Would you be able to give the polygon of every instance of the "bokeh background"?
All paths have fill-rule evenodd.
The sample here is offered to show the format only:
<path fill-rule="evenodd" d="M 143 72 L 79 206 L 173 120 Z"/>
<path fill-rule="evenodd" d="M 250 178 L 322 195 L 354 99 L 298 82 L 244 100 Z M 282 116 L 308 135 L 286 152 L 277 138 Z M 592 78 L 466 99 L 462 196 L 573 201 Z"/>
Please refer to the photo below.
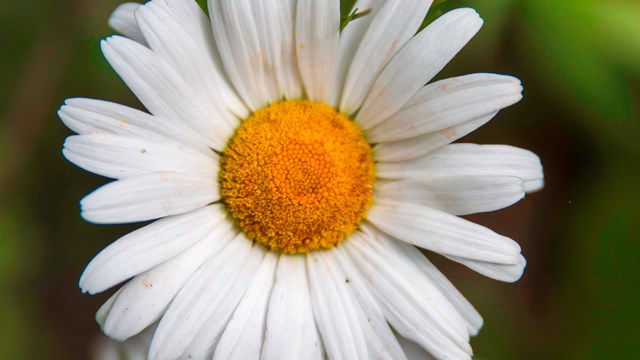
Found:
<path fill-rule="evenodd" d="M 638 359 L 640 331 L 640 189 L 640 0 L 448 0 L 435 2 L 426 22 L 455 7 L 474 6 L 486 21 L 483 30 L 454 60 L 438 78 L 483 71 L 513 74 L 524 80 L 525 100 L 503 112 L 490 123 L 462 141 L 507 144 L 534 150 L 541 157 L 546 173 L 546 189 L 505 210 L 468 217 L 520 242 L 529 265 L 519 283 L 505 284 L 487 279 L 463 267 L 431 256 L 485 317 L 485 328 L 471 341 L 478 359 Z M 84 265 L 103 247 L 136 226 L 99 226 L 87 224 L 79 216 L 78 199 L 107 180 L 80 170 L 66 162 L 61 155 L 61 143 L 70 133 L 57 118 L 56 111 L 66 97 L 83 96 L 107 99 L 137 107 L 141 106 L 105 62 L 99 51 L 99 40 L 113 31 L 105 24 L 111 11 L 120 3 L 116 0 L 0 0 L 0 231 L 0 359 L 85 359 L 100 333 L 93 314 L 110 293 L 96 296 L 82 295 L 76 284 Z M 352 1 L 343 1 L 346 10 Z"/>

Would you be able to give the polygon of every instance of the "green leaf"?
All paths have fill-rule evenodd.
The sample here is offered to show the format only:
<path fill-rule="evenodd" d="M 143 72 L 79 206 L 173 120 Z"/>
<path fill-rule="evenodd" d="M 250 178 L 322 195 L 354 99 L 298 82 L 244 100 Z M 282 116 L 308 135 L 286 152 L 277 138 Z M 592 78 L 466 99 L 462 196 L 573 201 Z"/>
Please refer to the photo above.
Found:
<path fill-rule="evenodd" d="M 208 4 L 207 0 L 196 0 L 197 2 L 204 11 L 207 15 L 208 13 Z"/>
<path fill-rule="evenodd" d="M 366 9 L 361 11 L 360 12 L 358 8 L 355 8 L 350 14 L 345 17 L 341 18 L 340 32 L 342 32 L 347 25 L 352 21 L 367 15 L 371 13 L 371 9 Z"/>

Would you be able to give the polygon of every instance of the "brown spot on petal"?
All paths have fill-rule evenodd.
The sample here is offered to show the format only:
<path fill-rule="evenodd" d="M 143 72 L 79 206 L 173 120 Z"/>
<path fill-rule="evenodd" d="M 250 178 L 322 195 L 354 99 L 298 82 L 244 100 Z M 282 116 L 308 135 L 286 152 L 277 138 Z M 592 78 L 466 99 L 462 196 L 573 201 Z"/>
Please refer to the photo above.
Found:
<path fill-rule="evenodd" d="M 441 133 L 444 136 L 449 140 L 453 138 L 458 134 L 455 128 L 449 128 L 442 130 Z"/>
<path fill-rule="evenodd" d="M 149 275 L 145 275 L 141 280 L 142 285 L 146 288 L 151 288 L 153 287 L 153 283 L 151 278 Z"/>

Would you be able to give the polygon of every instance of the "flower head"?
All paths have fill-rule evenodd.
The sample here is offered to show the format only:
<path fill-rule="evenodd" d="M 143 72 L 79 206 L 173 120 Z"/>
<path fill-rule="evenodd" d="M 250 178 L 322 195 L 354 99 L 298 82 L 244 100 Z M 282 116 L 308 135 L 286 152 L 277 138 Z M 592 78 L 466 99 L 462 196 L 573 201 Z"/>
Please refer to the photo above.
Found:
<path fill-rule="evenodd" d="M 115 241 L 92 260 L 79 281 L 84 292 L 97 293 L 127 281 L 98 311 L 97 318 L 106 334 L 117 340 L 128 339 L 159 320 L 149 351 L 150 359 L 206 358 L 225 359 L 324 359 L 407 358 L 402 344 L 416 344 L 437 358 L 470 358 L 469 338 L 482 327 L 482 317 L 417 248 L 437 252 L 480 273 L 502 281 L 517 281 L 526 265 L 516 242 L 457 216 L 505 208 L 544 185 L 540 160 L 530 151 L 499 145 L 450 144 L 482 125 L 521 98 L 521 82 L 511 76 L 476 74 L 442 80 L 426 85 L 479 30 L 483 22 L 473 9 L 460 9 L 449 12 L 416 34 L 431 2 L 426 0 L 359 0 L 356 7 L 367 11 L 341 29 L 339 0 L 209 0 L 209 18 L 193 0 L 152 0 L 143 5 L 124 4 L 115 11 L 109 23 L 127 37 L 113 36 L 101 42 L 107 60 L 150 113 L 99 100 L 70 98 L 58 113 L 65 124 L 79 134 L 66 140 L 63 155 L 83 169 L 115 179 L 81 200 L 82 216 L 90 222 L 108 224 L 157 220 Z"/>

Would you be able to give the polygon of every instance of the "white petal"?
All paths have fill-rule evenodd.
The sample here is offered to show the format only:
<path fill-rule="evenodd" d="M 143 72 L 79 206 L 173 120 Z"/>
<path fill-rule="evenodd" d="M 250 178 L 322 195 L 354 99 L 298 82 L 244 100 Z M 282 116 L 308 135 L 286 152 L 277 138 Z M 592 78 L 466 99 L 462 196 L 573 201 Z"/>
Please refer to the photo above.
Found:
<path fill-rule="evenodd" d="M 114 135 L 81 135 L 68 137 L 64 144 L 63 154 L 71 162 L 91 172 L 108 177 L 120 179 L 142 175 L 154 172 L 168 171 L 185 173 L 203 177 L 214 176 L 218 171 L 217 155 L 210 157 L 204 155 L 179 143 L 167 139 L 161 142 Z"/>
<path fill-rule="evenodd" d="M 340 43 L 339 47 L 336 71 L 334 79 L 334 89 L 332 92 L 334 99 L 329 103 L 338 104 L 343 90 L 349 68 L 358 48 L 376 13 L 382 6 L 386 0 L 358 0 L 355 4 L 352 9 L 358 9 L 358 14 L 367 11 L 367 14 L 348 23 L 340 34 Z"/>
<path fill-rule="evenodd" d="M 227 293 L 217 294 L 208 300 L 208 304 L 215 304 L 220 298 L 221 305 L 215 307 L 215 311 L 208 318 L 192 342 L 182 356 L 191 359 L 212 359 L 216 347 L 236 308 L 244 296 L 260 265 L 262 260 L 268 251 L 262 244 L 255 244 L 251 250 L 250 254 L 245 257 L 244 261 L 235 278 L 232 286 Z M 251 243 L 252 241 L 248 239 L 242 234 L 242 239 L 247 242 Z"/>
<path fill-rule="evenodd" d="M 259 360 L 264 337 L 269 299 L 275 280 L 275 274 L 278 258 L 274 252 L 268 252 L 265 256 L 251 283 L 228 324 L 215 350 L 214 360 L 240 359 L 251 360 Z"/>
<path fill-rule="evenodd" d="M 141 4 L 130 2 L 119 5 L 113 12 L 108 21 L 109 26 L 123 35 L 131 39 L 146 46 L 146 42 L 144 36 L 139 27 L 135 19 L 134 13 Z"/>
<path fill-rule="evenodd" d="M 114 36 L 102 41 L 102 52 L 110 64 L 128 86 L 151 113 L 157 116 L 184 122 L 194 128 L 207 142 L 212 147 L 219 150 L 224 149 L 228 138 L 222 122 L 212 120 L 206 108 L 201 102 L 196 94 L 175 69 L 170 66 L 164 59 L 147 48 L 131 40 L 118 36 Z"/>
<path fill-rule="evenodd" d="M 452 126 L 433 133 L 429 133 L 415 137 L 394 142 L 388 142 L 377 144 L 374 148 L 375 159 L 382 162 L 389 162 L 409 160 L 422 156 L 447 145 L 474 131 L 488 122 L 497 114 L 497 112 L 461 124 Z"/>
<path fill-rule="evenodd" d="M 478 31 L 483 22 L 473 9 L 456 9 L 440 17 L 407 43 L 391 61 L 376 80 L 366 98 L 356 118 L 357 122 L 366 130 L 381 122 L 398 111 L 416 92 L 428 82 L 447 64 Z"/>
<path fill-rule="evenodd" d="M 121 292 L 123 288 L 120 288 L 99 308 L 95 315 L 96 322 L 102 327 L 103 326 L 110 311 L 117 298 Z"/>
<path fill-rule="evenodd" d="M 239 123 L 239 119 L 229 111 L 223 101 L 218 84 L 221 80 L 216 72 L 216 66 L 207 50 L 209 46 L 197 41 L 197 35 L 191 35 L 182 24 L 158 3 L 151 1 L 136 12 L 136 18 L 152 50 L 170 64 L 182 77 L 190 87 L 198 102 L 209 115 L 209 120 L 218 123 L 219 130 L 224 137 L 230 137 Z"/>
<path fill-rule="evenodd" d="M 268 360 L 296 360 L 301 359 L 320 360 L 325 358 L 324 348 L 320 339 L 313 314 L 305 265 L 305 257 L 299 256 L 282 254 L 279 259 L 275 285 L 272 291 L 268 310 L 267 323 L 261 359 Z"/>
<path fill-rule="evenodd" d="M 112 182 L 99 188 L 81 200 L 82 217 L 86 220 L 95 223 L 127 223 L 145 221 L 183 213 L 200 208 L 219 199 L 217 176 L 204 177 L 171 172 L 161 172 L 143 175 Z"/>
<path fill-rule="evenodd" d="M 166 359 L 187 358 L 190 345 L 196 340 L 202 330 L 223 330 L 237 305 L 244 293 L 264 254 L 264 250 L 258 247 L 252 248 L 252 243 L 241 233 L 213 257 L 204 263 L 183 287 L 173 301 L 160 322 L 149 351 L 149 359 Z M 213 320 L 217 320 L 216 324 L 209 329 L 204 329 Z"/>
<path fill-rule="evenodd" d="M 379 177 L 385 179 L 422 179 L 449 176 L 504 176 L 517 177 L 526 181 L 543 180 L 543 173 L 539 158 L 532 152 L 514 147 L 503 145 L 452 144 L 422 157 L 402 162 L 381 162 L 377 164 L 376 172 Z M 528 190 L 525 182 L 525 190 Z"/>
<path fill-rule="evenodd" d="M 233 223 L 231 219 L 226 219 L 202 239 L 179 255 L 132 279 L 123 287 L 114 304 L 102 328 L 105 333 L 112 338 L 122 341 L 137 334 L 159 319 L 175 296 L 192 274 L 210 257 L 237 235 L 237 231 L 232 230 Z"/>
<path fill-rule="evenodd" d="M 402 348 L 408 360 L 435 360 L 436 358 L 434 357 L 416 343 L 412 341 L 406 339 L 401 336 L 397 336 L 398 341 Z"/>
<path fill-rule="evenodd" d="M 195 131 L 184 123 L 154 116 L 138 110 L 118 104 L 100 100 L 83 98 L 66 99 L 64 104 L 57 113 L 65 125 L 75 132 L 82 135 L 103 134 L 111 134 L 137 138 L 142 138 L 161 142 L 170 139 L 174 140 L 191 147 L 197 149 L 208 156 L 213 156 L 211 150 Z"/>
<path fill-rule="evenodd" d="M 225 73 L 221 58 L 215 43 L 211 23 L 207 15 L 196 1 L 190 0 L 155 0 L 152 2 L 162 8 L 174 18 L 187 33 L 191 41 L 195 42 L 200 52 L 204 52 L 209 69 L 212 74 L 206 74 L 206 79 L 201 79 L 212 92 L 209 96 L 217 96 L 221 97 L 221 103 L 240 118 L 245 118 L 249 115 L 248 110 L 235 91 Z"/>
<path fill-rule="evenodd" d="M 252 10 L 256 25 L 259 41 L 263 50 L 261 58 L 264 62 L 265 76 L 271 91 L 277 94 L 277 99 L 285 98 L 290 99 L 301 98 L 303 91 L 296 56 L 294 37 L 296 13 L 296 0 L 280 0 L 278 1 L 257 1 L 252 3 Z"/>
<path fill-rule="evenodd" d="M 335 275 L 337 271 L 332 261 L 326 259 L 323 253 L 317 251 L 307 255 L 307 266 L 314 316 L 328 357 L 332 359 L 364 359 L 369 358 L 359 314 L 356 312 L 360 312 L 343 278 L 338 279 Z"/>
<path fill-rule="evenodd" d="M 333 257 L 340 264 L 344 280 L 353 294 L 365 316 L 365 322 L 363 326 L 367 343 L 369 349 L 369 353 L 373 359 L 395 359 L 402 360 L 406 359 L 395 336 L 390 328 L 378 303 L 369 289 L 369 286 L 354 265 L 345 252 L 342 246 L 338 246 L 328 255 Z"/>
<path fill-rule="evenodd" d="M 419 252 L 414 246 L 392 238 L 378 230 L 366 221 L 361 227 L 364 237 L 364 242 L 368 245 L 368 249 L 375 254 L 388 258 L 387 262 L 407 279 L 412 279 L 412 285 L 421 291 L 423 297 L 436 303 L 440 321 L 445 320 L 448 325 L 449 332 L 453 331 L 454 336 L 449 336 L 455 341 L 459 341 L 461 336 L 468 343 L 469 335 L 477 330 L 470 331 L 471 327 L 465 313 L 459 311 L 455 303 L 453 303 L 447 293 L 443 291 L 438 280 L 434 278 L 430 272 L 425 270 L 425 264 L 418 261 L 415 252 Z M 408 249 L 413 250 L 412 254 Z M 463 346 L 467 348 L 468 344 Z"/>
<path fill-rule="evenodd" d="M 361 42 L 351 64 L 347 77 L 340 104 L 340 111 L 347 114 L 351 114 L 357 111 L 365 100 L 365 96 L 380 73 L 402 46 L 414 36 L 422 22 L 432 1 L 428 0 L 387 0 L 380 10 L 376 14 Z"/>
<path fill-rule="evenodd" d="M 392 246 L 403 252 L 414 265 L 430 278 L 432 282 L 462 316 L 465 320 L 470 335 L 475 336 L 483 325 L 483 320 L 481 316 L 473 306 L 435 266 L 415 247 L 400 241 L 391 241 Z"/>
<path fill-rule="evenodd" d="M 541 175 L 541 177 L 536 179 L 530 180 L 526 180 L 524 183 L 524 188 L 526 193 L 532 193 L 541 190 L 544 186 L 545 184 L 544 179 Z"/>
<path fill-rule="evenodd" d="M 525 195 L 522 179 L 515 177 L 477 176 L 457 176 L 449 177 L 442 177 L 413 180 L 395 181 L 382 184 L 376 187 L 375 199 L 422 205 L 457 215 L 465 215 L 482 212 L 495 211 L 509 206 L 522 199 Z"/>
<path fill-rule="evenodd" d="M 374 243 L 386 240 L 382 238 L 375 240 L 362 233 L 355 233 L 350 240 L 343 243 L 351 260 L 367 281 L 380 304 L 387 320 L 402 336 L 416 342 L 434 354 L 440 354 L 440 358 L 468 358 L 471 353 L 471 349 L 468 343 L 468 335 L 462 318 L 431 282 L 422 274 L 406 262 L 405 256 L 389 251 L 389 247 L 382 248 Z"/>
<path fill-rule="evenodd" d="M 208 2 L 214 36 L 227 74 L 241 97 L 245 102 L 251 111 L 255 111 L 268 104 L 277 100 L 277 93 L 273 92 L 275 84 L 269 82 L 269 78 L 264 65 L 263 52 L 258 34 L 258 29 L 253 15 L 251 2 L 247 0 L 209 0 Z"/>
<path fill-rule="evenodd" d="M 514 282 L 520 279 L 526 266 L 526 260 L 521 254 L 516 264 L 502 264 L 478 261 L 454 256 L 446 256 L 454 261 L 458 262 L 481 274 L 493 279 L 509 283 Z"/>
<path fill-rule="evenodd" d="M 308 99 L 333 104 L 330 102 L 336 98 L 332 93 L 333 89 L 333 76 L 336 70 L 339 46 L 340 26 L 340 0 L 298 0 L 295 37 L 296 41 L 296 52 L 298 59 L 298 64 Z"/>
<path fill-rule="evenodd" d="M 379 201 L 369 210 L 368 218 L 374 225 L 386 233 L 398 239 L 441 254 L 465 257 L 470 259 L 507 264 L 517 264 L 520 254 L 520 246 L 512 240 L 496 233 L 487 228 L 455 216 L 425 206 Z"/>
<path fill-rule="evenodd" d="M 414 137 L 424 134 L 439 131 L 471 121 L 494 113 L 519 101 L 522 97 L 522 87 L 518 79 L 510 76 L 487 74 L 476 74 L 443 80 L 425 86 L 395 115 L 367 131 L 368 139 L 374 143 L 395 141 Z"/>
<path fill-rule="evenodd" d="M 100 252 L 88 265 L 81 276 L 80 285 L 83 291 L 93 294 L 101 292 L 127 279 L 150 269 L 179 254 L 201 239 L 225 217 L 224 211 L 220 205 L 213 205 L 189 213 L 162 219 L 135 231 L 119 239 Z"/>

